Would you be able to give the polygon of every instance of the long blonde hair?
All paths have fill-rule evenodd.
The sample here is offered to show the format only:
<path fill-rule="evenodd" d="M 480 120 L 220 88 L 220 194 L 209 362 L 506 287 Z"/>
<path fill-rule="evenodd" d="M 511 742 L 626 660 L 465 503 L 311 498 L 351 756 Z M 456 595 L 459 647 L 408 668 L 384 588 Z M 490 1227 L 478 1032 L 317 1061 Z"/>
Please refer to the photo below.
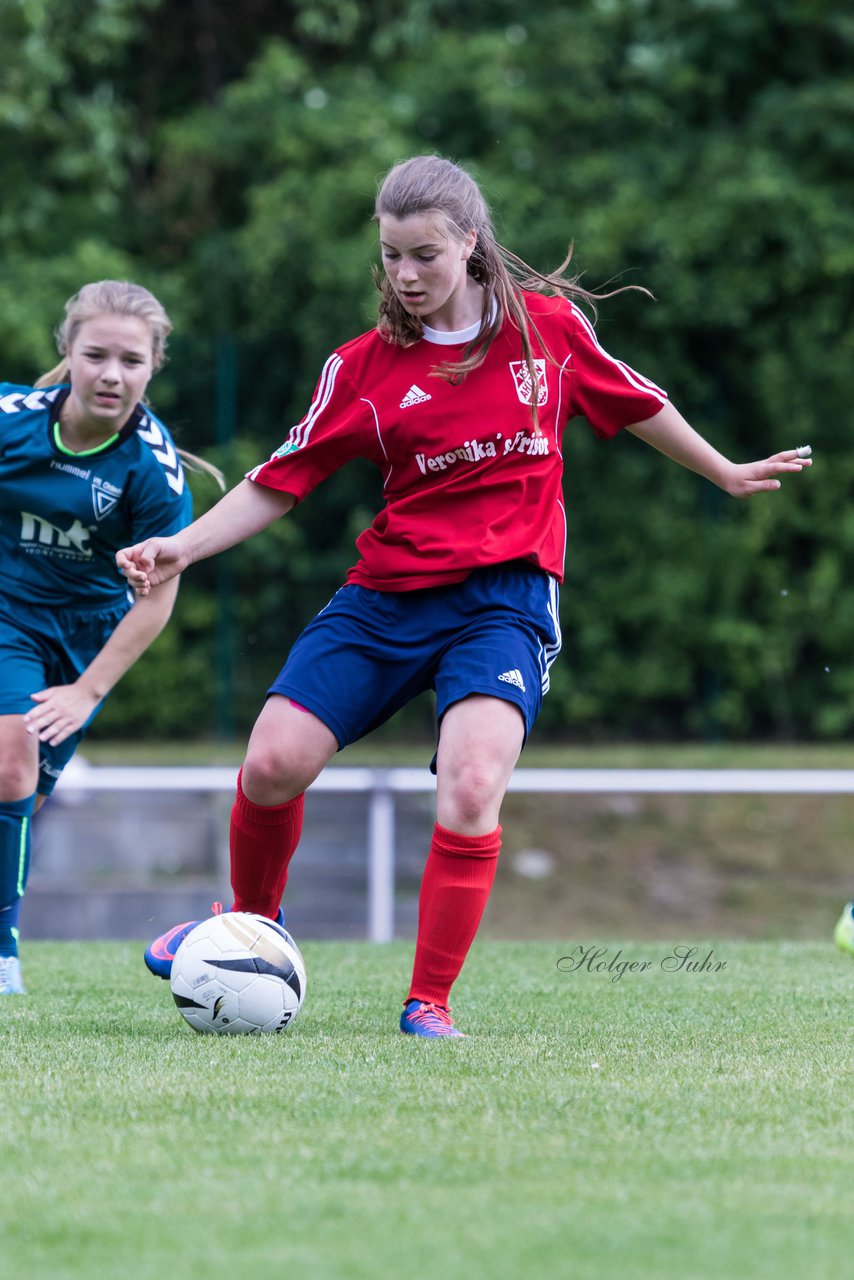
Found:
<path fill-rule="evenodd" d="M 430 372 L 451 382 L 458 382 L 484 361 L 507 316 L 519 332 L 523 357 L 532 382 L 532 415 L 537 432 L 538 379 L 531 337 L 533 331 L 547 358 L 552 359 L 543 340 L 529 314 L 522 294 L 524 290 L 558 294 L 590 304 L 595 314 L 595 302 L 636 286 L 626 286 L 608 293 L 592 293 L 581 287 L 576 278 L 565 275 L 572 256 L 572 247 L 561 265 L 553 273 L 540 273 L 497 242 L 489 209 L 475 181 L 458 165 L 437 155 L 420 155 L 395 165 L 381 182 L 376 199 L 374 221 L 385 215 L 400 219 L 419 214 L 435 213 L 443 218 L 451 235 L 462 242 L 473 228 L 477 237 L 466 271 L 483 286 L 483 303 L 479 331 L 463 350 L 460 360 L 439 362 Z M 386 277 L 375 268 L 375 279 L 380 292 L 378 329 L 388 341 L 409 347 L 423 336 L 422 321 L 405 310 Z"/>
<path fill-rule="evenodd" d="M 165 362 L 167 339 L 173 327 L 163 306 L 153 294 L 142 286 L 126 281 L 103 280 L 85 285 L 66 302 L 64 318 L 55 331 L 56 345 L 61 358 L 56 366 L 39 377 L 34 385 L 38 388 L 69 382 L 70 373 L 69 354 L 82 324 L 101 315 L 117 315 L 134 317 L 144 321 L 150 333 L 152 348 L 152 373 L 156 373 Z M 177 452 L 188 469 L 210 475 L 224 491 L 226 486 L 222 472 L 215 466 L 194 454 L 179 448 Z"/>

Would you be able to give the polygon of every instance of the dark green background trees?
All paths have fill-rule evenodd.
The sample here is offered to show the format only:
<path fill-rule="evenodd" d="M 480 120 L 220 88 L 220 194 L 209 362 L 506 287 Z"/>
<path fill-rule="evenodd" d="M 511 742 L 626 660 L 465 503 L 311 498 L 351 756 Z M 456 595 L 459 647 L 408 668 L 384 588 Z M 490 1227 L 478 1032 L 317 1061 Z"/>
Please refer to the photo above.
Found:
<path fill-rule="evenodd" d="M 689 419 L 728 455 L 744 460 L 809 441 L 816 466 L 776 495 L 739 505 L 628 437 L 606 447 L 575 421 L 566 436 L 570 547 L 563 607 L 566 640 L 540 730 L 566 736 L 843 737 L 854 720 L 854 597 L 847 584 L 854 537 L 850 427 L 854 242 L 854 19 L 840 2 L 781 0 L 771 8 L 732 0 L 544 0 L 528 12 L 502 0 L 417 0 L 169 3 L 160 0 L 23 0 L 0 5 L 0 172 L 0 339 L 2 376 L 23 381 L 54 362 L 50 336 L 66 297 L 86 280 L 114 275 L 138 279 L 159 293 L 176 323 L 170 362 L 153 385 L 151 398 L 185 445 L 222 462 L 231 482 L 273 449 L 304 410 L 326 353 L 372 323 L 375 234 L 369 218 L 377 178 L 400 157 L 436 150 L 468 165 L 490 198 L 502 240 L 539 268 L 556 266 L 571 239 L 588 288 L 615 281 L 647 285 L 657 300 L 628 293 L 600 307 L 600 340 L 664 386 Z M 353 558 L 352 539 L 377 507 L 380 486 L 369 469 L 350 466 L 268 534 L 187 575 L 173 626 L 113 695 L 99 733 L 244 733 L 294 634 L 335 588 Z M 216 494 L 194 481 L 199 509 Z"/>

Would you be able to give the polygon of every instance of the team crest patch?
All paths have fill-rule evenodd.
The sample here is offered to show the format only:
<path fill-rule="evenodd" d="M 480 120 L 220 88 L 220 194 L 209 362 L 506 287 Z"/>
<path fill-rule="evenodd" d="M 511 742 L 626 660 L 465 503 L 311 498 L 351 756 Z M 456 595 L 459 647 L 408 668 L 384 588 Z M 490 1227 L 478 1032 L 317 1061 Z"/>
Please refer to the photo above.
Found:
<path fill-rule="evenodd" d="M 92 480 L 92 494 L 95 516 L 99 521 L 109 514 L 115 507 L 123 491 L 112 484 L 97 477 Z"/>
<path fill-rule="evenodd" d="M 288 439 L 273 453 L 272 459 L 283 457 L 298 451 L 300 446 L 295 440 Z"/>
<path fill-rule="evenodd" d="M 524 361 L 509 362 L 511 372 L 513 376 L 518 398 L 523 404 L 532 405 L 533 384 L 528 364 Z M 534 365 L 538 382 L 538 390 L 537 405 L 541 406 L 547 403 L 548 395 L 548 386 L 546 376 L 546 359 L 534 359 Z"/>

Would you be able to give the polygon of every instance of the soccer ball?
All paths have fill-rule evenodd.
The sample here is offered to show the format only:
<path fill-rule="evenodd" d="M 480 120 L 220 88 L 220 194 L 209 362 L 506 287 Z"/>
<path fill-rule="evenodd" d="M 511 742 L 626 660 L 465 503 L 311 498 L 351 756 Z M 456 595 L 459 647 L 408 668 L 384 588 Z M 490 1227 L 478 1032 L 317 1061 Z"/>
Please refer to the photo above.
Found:
<path fill-rule="evenodd" d="M 283 1031 L 290 1025 L 300 1009 L 306 989 L 305 963 L 293 938 L 284 927 L 262 915 L 232 912 L 211 917 L 194 928 L 179 946 L 172 965 L 171 986 L 173 997 L 183 1017 L 196 1032 L 218 1034 L 257 1034 Z"/>

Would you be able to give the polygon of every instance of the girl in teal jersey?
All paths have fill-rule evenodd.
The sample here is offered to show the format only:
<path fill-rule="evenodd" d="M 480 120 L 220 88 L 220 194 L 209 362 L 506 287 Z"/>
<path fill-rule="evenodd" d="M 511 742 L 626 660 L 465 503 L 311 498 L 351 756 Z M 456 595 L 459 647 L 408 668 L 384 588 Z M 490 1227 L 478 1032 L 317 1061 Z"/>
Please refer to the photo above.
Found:
<path fill-rule="evenodd" d="M 157 299 L 143 287 L 125 282 L 103 281 L 85 286 L 66 304 L 66 317 L 56 333 L 61 362 L 33 386 L 0 385 L 0 994 L 23 993 L 18 952 L 18 914 L 29 868 L 31 816 L 51 790 L 106 695 L 165 627 L 177 593 L 177 578 L 135 601 L 115 568 L 114 555 L 132 529 L 149 535 L 175 533 L 191 520 L 191 502 L 179 456 L 166 429 L 143 403 L 149 380 L 163 362 L 170 321 Z"/>

